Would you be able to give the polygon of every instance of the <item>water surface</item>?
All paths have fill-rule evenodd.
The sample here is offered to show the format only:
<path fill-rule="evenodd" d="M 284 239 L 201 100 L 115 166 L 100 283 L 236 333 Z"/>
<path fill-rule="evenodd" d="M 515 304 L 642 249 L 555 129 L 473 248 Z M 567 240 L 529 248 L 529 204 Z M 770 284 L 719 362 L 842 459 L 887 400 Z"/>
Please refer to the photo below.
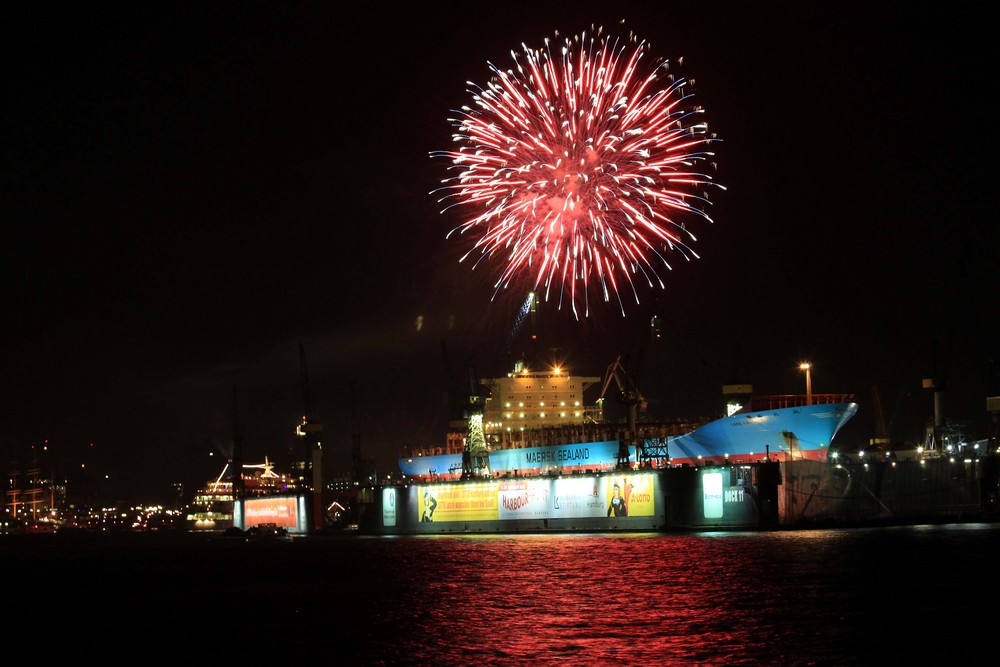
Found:
<path fill-rule="evenodd" d="M 992 569 L 1000 548 L 1000 528 L 995 524 L 948 525 L 736 533 L 366 537 L 300 537 L 284 542 L 248 542 L 182 534 L 0 536 L 9 610 L 17 609 L 16 619 L 45 619 L 50 626 L 76 628 L 76 633 L 143 647 L 162 658 L 255 657 L 265 648 L 323 664 L 504 665 L 568 664 L 573 665 L 872 665 L 935 657 L 959 659 L 986 642 L 993 625 L 982 606 L 997 600 Z M 17 636 L 9 615 L 7 636 Z"/>

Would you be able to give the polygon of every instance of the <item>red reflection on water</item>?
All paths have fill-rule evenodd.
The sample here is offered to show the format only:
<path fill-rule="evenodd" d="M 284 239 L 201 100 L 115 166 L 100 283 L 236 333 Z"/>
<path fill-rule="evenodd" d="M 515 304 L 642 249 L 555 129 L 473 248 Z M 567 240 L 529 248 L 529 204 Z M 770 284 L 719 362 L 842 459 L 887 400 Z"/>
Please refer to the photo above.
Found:
<path fill-rule="evenodd" d="M 404 632 L 405 651 L 419 662 L 438 663 L 446 661 L 532 664 L 544 655 L 546 663 L 562 657 L 574 664 L 759 664 L 761 660 L 789 659 L 787 653 L 775 655 L 775 648 L 795 643 L 795 626 L 782 621 L 806 602 L 784 599 L 782 582 L 776 589 L 769 574 L 777 563 L 748 558 L 747 541 L 731 535 L 723 539 L 710 535 L 630 535 L 439 536 L 413 539 L 405 563 L 399 563 L 418 582 L 413 598 L 399 601 L 413 613 L 418 614 L 416 632 Z M 782 542 L 754 536 L 757 552 L 766 544 L 780 550 Z M 838 641 L 831 628 L 810 641 L 824 644 L 827 631 L 831 647 Z M 411 619 L 400 619 L 400 627 L 409 628 Z M 812 605 L 805 613 L 818 616 Z"/>

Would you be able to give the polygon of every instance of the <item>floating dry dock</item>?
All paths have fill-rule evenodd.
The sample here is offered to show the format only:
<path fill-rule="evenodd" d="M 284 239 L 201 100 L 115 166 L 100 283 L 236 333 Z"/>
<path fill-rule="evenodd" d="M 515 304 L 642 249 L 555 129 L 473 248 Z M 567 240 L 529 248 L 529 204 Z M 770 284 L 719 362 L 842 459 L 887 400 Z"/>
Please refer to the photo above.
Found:
<path fill-rule="evenodd" d="M 419 534 L 647 531 L 743 529 L 798 527 L 834 522 L 900 522 L 993 517 L 997 502 L 996 456 L 979 459 L 955 460 L 944 458 L 936 460 L 839 464 L 813 461 L 763 462 L 601 473 L 404 484 L 373 488 L 358 525 L 363 534 L 382 535 Z"/>

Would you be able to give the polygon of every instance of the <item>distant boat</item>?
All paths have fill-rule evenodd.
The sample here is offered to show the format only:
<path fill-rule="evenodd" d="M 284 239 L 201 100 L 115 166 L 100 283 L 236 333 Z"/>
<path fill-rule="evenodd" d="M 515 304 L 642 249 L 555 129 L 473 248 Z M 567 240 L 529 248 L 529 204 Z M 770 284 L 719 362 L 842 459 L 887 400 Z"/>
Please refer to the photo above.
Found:
<path fill-rule="evenodd" d="M 265 540 L 285 540 L 290 538 L 288 531 L 285 527 L 272 523 L 263 523 L 249 528 L 245 532 L 246 539 Z"/>
<path fill-rule="evenodd" d="M 225 479 L 229 466 L 228 462 L 217 478 L 210 480 L 202 487 L 197 490 L 185 511 L 184 528 L 191 532 L 223 532 L 233 527 L 234 495 L 232 482 Z"/>
<path fill-rule="evenodd" d="M 192 532 L 224 532 L 234 527 L 234 512 L 235 498 L 232 482 L 227 476 L 230 464 L 227 463 L 217 478 L 210 480 L 196 492 L 185 513 L 185 529 Z M 244 464 L 242 469 L 255 471 L 251 473 L 244 472 L 242 476 L 244 497 L 254 497 L 267 496 L 293 492 L 298 489 L 298 482 L 290 476 L 274 472 L 274 464 L 266 456 L 263 464 Z"/>

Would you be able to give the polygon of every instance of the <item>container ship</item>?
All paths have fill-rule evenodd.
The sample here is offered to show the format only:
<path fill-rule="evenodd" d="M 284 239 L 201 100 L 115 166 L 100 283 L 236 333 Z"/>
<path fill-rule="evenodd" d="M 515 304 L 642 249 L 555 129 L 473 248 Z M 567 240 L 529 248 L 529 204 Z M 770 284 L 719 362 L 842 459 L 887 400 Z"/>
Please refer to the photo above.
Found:
<path fill-rule="evenodd" d="M 596 404 L 586 405 L 583 392 L 601 378 L 576 376 L 557 369 L 534 371 L 518 366 L 506 377 L 481 381 L 490 391 L 471 396 L 464 430 L 455 429 L 443 445 L 407 451 L 398 461 L 405 482 L 376 488 L 360 524 L 363 534 L 404 534 L 639 531 L 672 529 L 743 528 L 777 522 L 778 494 L 783 465 L 824 461 L 839 430 L 857 413 L 858 405 L 849 394 L 754 396 L 749 385 L 723 387 L 730 400 L 726 416 L 699 420 L 650 421 L 645 413 L 647 401 L 616 362 L 610 366 Z M 609 423 L 603 419 L 603 399 L 614 381 L 619 402 L 627 407 L 627 422 Z"/>
<path fill-rule="evenodd" d="M 657 424 L 639 425 L 634 436 L 636 443 L 629 446 L 624 460 L 620 440 L 601 439 L 541 446 L 497 449 L 488 451 L 488 469 L 495 474 L 534 475 L 547 473 L 596 472 L 617 469 L 623 461 L 627 467 L 636 468 L 752 462 L 767 459 L 780 462 L 795 460 L 825 460 L 836 433 L 856 414 L 858 406 L 849 395 L 815 395 L 809 403 L 806 396 L 788 395 L 755 397 L 748 407 L 731 415 L 695 426 L 690 432 L 678 435 L 666 434 L 679 427 L 675 424 Z M 465 471 L 462 452 L 436 455 L 407 456 L 399 459 L 400 471 L 410 479 L 435 480 L 459 479 Z M 584 434 L 609 435 L 614 425 L 594 425 L 573 430 Z"/>
<path fill-rule="evenodd" d="M 441 481 L 487 476 L 530 476 L 549 473 L 605 472 L 613 470 L 662 468 L 674 466 L 753 462 L 765 459 L 780 462 L 796 460 L 824 461 L 837 433 L 857 412 L 858 405 L 850 394 L 822 394 L 753 396 L 750 385 L 730 385 L 722 390 L 731 397 L 727 416 L 710 420 L 639 421 L 638 416 L 646 404 L 644 396 L 631 385 L 617 360 L 606 375 L 600 400 L 590 407 L 583 404 L 583 391 L 599 379 L 564 374 L 557 368 L 536 373 L 518 366 L 508 377 L 484 380 L 492 395 L 483 402 L 481 411 L 470 410 L 467 432 L 455 434 L 443 449 L 426 448 L 409 451 L 397 461 L 401 472 L 410 480 Z M 628 424 L 603 423 L 603 397 L 613 379 L 619 384 L 619 400 L 629 408 Z M 475 422 L 481 415 L 481 427 Z"/>

